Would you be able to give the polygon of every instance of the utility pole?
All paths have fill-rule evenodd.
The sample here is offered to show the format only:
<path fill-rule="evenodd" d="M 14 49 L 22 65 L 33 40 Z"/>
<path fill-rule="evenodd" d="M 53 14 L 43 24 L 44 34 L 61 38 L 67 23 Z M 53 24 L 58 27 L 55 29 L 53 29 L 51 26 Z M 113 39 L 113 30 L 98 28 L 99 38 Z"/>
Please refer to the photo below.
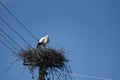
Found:
<path fill-rule="evenodd" d="M 43 67 L 40 68 L 39 66 L 39 75 L 38 80 L 45 80 L 46 69 Z"/>

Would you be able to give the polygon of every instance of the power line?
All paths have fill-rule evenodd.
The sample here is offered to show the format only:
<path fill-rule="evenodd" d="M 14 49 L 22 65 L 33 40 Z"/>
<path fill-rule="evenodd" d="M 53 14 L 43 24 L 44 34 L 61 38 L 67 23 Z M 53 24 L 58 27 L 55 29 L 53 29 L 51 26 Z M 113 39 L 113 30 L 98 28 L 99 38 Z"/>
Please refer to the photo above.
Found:
<path fill-rule="evenodd" d="M 0 3 L 9 14 L 22 26 L 33 38 L 37 41 L 39 40 L 28 30 L 25 26 L 13 13 L 0 1 Z"/>
<path fill-rule="evenodd" d="M 5 35 L 11 40 L 20 48 L 23 50 L 23 48 L 13 39 L 6 33 L 1 29 L 0 30 L 4 35 Z"/>
<path fill-rule="evenodd" d="M 13 50 L 7 45 L 2 41 L 0 40 L 1 43 L 10 50 L 14 53 L 16 54 L 17 53 Z"/>
<path fill-rule="evenodd" d="M 11 30 L 15 33 L 26 43 L 28 44 L 26 45 L 30 45 L 23 37 L 10 26 L 1 16 L 0 18 Z"/>
<path fill-rule="evenodd" d="M 16 48 L 14 46 L 4 35 L 0 34 L 0 36 L 6 40 L 8 44 L 10 44 L 15 50 Z"/>
<path fill-rule="evenodd" d="M 62 73 L 75 76 L 82 77 L 90 78 L 102 80 L 110 80 L 112 79 L 100 77 L 92 76 L 85 75 L 75 74 L 62 72 Z"/>

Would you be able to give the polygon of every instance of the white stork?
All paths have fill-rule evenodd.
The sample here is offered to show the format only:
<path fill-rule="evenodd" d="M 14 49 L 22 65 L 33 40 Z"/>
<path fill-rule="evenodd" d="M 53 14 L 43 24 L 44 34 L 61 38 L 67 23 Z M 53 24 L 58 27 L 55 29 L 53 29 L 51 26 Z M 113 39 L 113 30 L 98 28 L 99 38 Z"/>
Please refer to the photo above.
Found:
<path fill-rule="evenodd" d="M 37 48 L 40 48 L 46 46 L 49 42 L 49 36 L 47 35 L 44 37 L 40 38 L 40 39 L 37 45 Z"/>

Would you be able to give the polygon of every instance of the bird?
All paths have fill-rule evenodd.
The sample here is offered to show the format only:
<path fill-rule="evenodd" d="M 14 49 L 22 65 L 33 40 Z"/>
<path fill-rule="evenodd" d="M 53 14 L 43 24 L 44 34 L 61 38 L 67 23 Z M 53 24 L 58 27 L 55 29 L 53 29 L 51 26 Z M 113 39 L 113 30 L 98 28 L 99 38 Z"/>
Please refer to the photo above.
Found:
<path fill-rule="evenodd" d="M 37 48 L 41 48 L 46 46 L 49 42 L 49 36 L 47 35 L 39 39 L 37 46 Z"/>

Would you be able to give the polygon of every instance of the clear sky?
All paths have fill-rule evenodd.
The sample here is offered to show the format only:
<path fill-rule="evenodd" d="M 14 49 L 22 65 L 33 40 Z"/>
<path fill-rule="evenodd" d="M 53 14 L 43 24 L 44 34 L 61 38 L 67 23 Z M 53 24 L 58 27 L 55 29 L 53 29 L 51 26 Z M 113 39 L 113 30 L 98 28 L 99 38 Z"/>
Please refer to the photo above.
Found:
<path fill-rule="evenodd" d="M 106 78 L 109 78 L 113 80 L 120 80 L 120 1 L 118 0 L 1 0 L 2 3 L 11 10 L 14 14 L 38 39 L 43 36 L 47 34 L 50 36 L 50 41 L 49 46 L 60 48 L 62 47 L 65 49 L 67 57 L 71 60 L 70 65 L 73 73 L 78 74 L 86 75 L 95 76 Z M 0 58 L 0 79 L 3 80 L 31 80 L 31 76 L 26 68 L 22 66 L 22 62 L 18 62 L 13 65 L 9 71 L 7 71 L 7 70 L 11 63 L 15 61 L 17 57 L 14 57 L 12 52 L 2 44 L 0 42 L 0 51 L 1 49 Z M 25 40 L 26 40 L 34 47 L 36 47 L 37 41 L 26 32 L 15 20 L 15 19 L 11 17 L 9 13 L 0 5 L 0 16 L 6 20 L 15 30 L 23 36 Z M 4 30 L 10 36 L 25 49 L 28 46 L 13 32 L 0 20 L 0 29 Z M 78 76 L 79 80 L 98 80 L 100 79 L 95 79 L 79 77 Z M 6 42 L 3 37 L 0 36 L 0 40 Z M 16 52 L 20 52 L 18 47 L 14 45 L 17 49 Z"/>

